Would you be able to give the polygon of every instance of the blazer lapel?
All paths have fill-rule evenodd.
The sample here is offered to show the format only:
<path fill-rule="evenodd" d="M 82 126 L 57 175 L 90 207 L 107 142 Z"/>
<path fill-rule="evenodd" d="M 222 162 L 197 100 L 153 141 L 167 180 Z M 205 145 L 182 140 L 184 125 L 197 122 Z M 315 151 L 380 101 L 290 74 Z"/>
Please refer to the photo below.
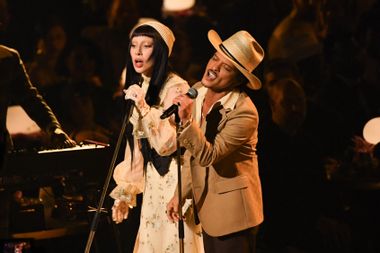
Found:
<path fill-rule="evenodd" d="M 222 113 L 221 112 L 223 108 L 223 106 L 219 103 L 220 104 L 215 104 L 212 110 L 207 114 L 206 119 L 206 127 L 205 136 L 208 142 L 209 142 L 213 143 L 217 133 L 219 132 L 219 125 L 223 117 Z"/>
<path fill-rule="evenodd" d="M 219 123 L 218 128 L 217 127 L 218 132 L 223 128 L 227 121 L 227 117 L 228 113 L 232 110 L 230 109 L 225 109 L 223 106 L 219 111 L 221 115 L 221 119 Z"/>

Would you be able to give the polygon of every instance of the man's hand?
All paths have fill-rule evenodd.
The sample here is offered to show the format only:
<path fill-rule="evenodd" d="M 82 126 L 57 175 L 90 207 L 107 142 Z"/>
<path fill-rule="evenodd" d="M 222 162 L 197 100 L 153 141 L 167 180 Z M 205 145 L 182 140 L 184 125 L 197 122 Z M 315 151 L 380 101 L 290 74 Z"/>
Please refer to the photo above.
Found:
<path fill-rule="evenodd" d="M 53 148 L 68 148 L 76 146 L 76 142 L 69 137 L 63 130 L 59 128 L 55 128 L 55 129 L 50 135 L 50 147 Z"/>
<path fill-rule="evenodd" d="M 180 217 L 179 218 L 178 210 L 179 204 L 178 197 L 176 196 L 174 196 L 169 202 L 167 205 L 166 209 L 166 213 L 168 218 L 171 222 L 178 222 Z"/>
<path fill-rule="evenodd" d="M 173 104 L 177 104 L 178 106 L 178 114 L 180 119 L 183 125 L 184 124 L 189 121 L 192 117 L 193 103 L 194 102 L 193 99 L 189 98 L 189 96 L 183 94 L 178 96 L 173 99 Z"/>

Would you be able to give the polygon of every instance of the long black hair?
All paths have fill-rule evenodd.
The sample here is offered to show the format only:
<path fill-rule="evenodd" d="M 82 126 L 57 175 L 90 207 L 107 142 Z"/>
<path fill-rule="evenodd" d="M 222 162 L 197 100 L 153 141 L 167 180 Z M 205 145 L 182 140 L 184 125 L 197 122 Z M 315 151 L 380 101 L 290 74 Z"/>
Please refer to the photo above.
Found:
<path fill-rule="evenodd" d="M 131 43 L 133 37 L 140 36 L 146 36 L 152 38 L 154 43 L 152 56 L 154 59 L 153 70 L 148 90 L 145 98 L 147 102 L 150 106 L 159 104 L 159 93 L 170 71 L 168 60 L 168 48 L 166 44 L 159 33 L 152 27 L 148 25 L 142 25 L 135 29 L 130 37 L 130 42 L 128 47 L 127 62 L 126 66 L 127 68 L 125 88 L 128 88 L 130 85 L 142 82 L 142 78 L 141 74 L 137 73 L 134 69 L 130 53 Z"/>
<path fill-rule="evenodd" d="M 127 88 L 131 85 L 136 83 L 141 84 L 142 82 L 142 75 L 135 71 L 130 53 L 132 38 L 138 36 L 146 36 L 153 39 L 153 52 L 151 56 L 154 60 L 152 75 L 150 81 L 146 96 L 145 97 L 146 102 L 151 106 L 159 104 L 159 94 L 171 70 L 168 60 L 168 47 L 158 32 L 152 27 L 148 25 L 143 25 L 136 28 L 132 33 L 130 37 L 130 42 L 128 48 L 127 60 L 126 67 L 127 67 L 125 88 Z M 147 162 L 152 160 L 161 175 L 161 173 L 166 173 L 171 159 L 170 157 L 166 157 L 160 158 L 156 151 L 149 146 L 147 139 L 143 138 L 141 141 L 141 149 L 144 159 L 144 174 L 146 171 Z M 131 155 L 131 169 L 133 164 L 134 142 L 132 133 L 133 129 L 132 125 L 128 123 L 127 134 L 127 138 L 130 144 Z"/>

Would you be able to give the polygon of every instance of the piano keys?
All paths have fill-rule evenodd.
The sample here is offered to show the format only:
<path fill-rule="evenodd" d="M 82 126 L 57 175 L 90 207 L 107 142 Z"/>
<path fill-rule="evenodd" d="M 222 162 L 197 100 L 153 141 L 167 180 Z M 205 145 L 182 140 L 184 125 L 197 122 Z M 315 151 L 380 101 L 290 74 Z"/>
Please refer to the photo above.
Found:
<path fill-rule="evenodd" d="M 90 144 L 85 144 L 70 148 L 46 150 L 34 151 L 17 151 L 9 152 L 6 158 L 6 162 L 0 177 L 4 177 L 2 184 L 8 184 L 3 181 L 21 178 L 42 178 L 68 175 L 74 171 L 82 173 L 90 182 L 95 181 L 102 184 L 107 175 L 112 156 L 112 148 L 106 145 Z"/>

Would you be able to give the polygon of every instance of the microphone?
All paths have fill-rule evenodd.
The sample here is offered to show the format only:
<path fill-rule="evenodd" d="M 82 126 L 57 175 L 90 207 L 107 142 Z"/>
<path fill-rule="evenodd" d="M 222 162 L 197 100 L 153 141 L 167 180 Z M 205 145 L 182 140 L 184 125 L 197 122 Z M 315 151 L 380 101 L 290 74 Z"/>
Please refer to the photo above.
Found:
<path fill-rule="evenodd" d="M 162 119 L 164 119 L 170 116 L 178 110 L 178 105 L 176 104 L 174 104 L 169 107 L 169 108 L 164 111 L 160 117 Z M 189 98 L 194 99 L 197 97 L 198 93 L 198 91 L 194 88 L 190 88 L 186 94 Z"/>

